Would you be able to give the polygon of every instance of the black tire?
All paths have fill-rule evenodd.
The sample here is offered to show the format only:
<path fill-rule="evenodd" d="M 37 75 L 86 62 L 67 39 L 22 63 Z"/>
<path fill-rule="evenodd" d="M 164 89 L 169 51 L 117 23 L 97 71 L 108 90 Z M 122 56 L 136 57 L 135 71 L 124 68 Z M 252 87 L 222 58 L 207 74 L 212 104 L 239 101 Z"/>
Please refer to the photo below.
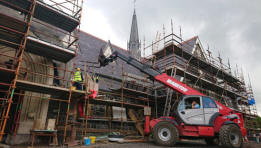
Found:
<path fill-rule="evenodd" d="M 161 121 L 154 126 L 153 131 L 153 137 L 154 141 L 157 145 L 164 146 L 171 146 L 175 145 L 179 138 L 179 134 L 177 129 L 172 123 L 165 121 Z"/>
<path fill-rule="evenodd" d="M 227 148 L 241 148 L 243 144 L 243 139 L 241 131 L 239 127 L 233 124 L 228 124 L 230 125 L 223 125 L 220 130 L 219 137 L 219 139 L 221 143 L 222 147 Z"/>

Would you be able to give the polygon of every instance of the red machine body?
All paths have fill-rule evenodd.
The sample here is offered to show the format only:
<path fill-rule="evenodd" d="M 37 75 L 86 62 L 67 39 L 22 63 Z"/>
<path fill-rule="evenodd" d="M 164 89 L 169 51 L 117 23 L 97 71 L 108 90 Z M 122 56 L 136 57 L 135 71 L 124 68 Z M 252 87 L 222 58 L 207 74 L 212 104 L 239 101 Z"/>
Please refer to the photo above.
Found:
<path fill-rule="evenodd" d="M 175 120 L 175 116 L 167 117 L 159 117 L 161 118 L 151 120 L 148 125 L 148 121 L 145 122 L 145 134 L 149 132 L 148 129 L 152 130 L 153 128 L 158 122 L 165 121 L 173 123 L 178 129 L 180 136 L 190 136 L 194 137 L 205 136 L 214 136 L 215 133 L 218 133 L 222 125 L 227 124 L 233 124 L 237 125 L 240 129 L 242 133 L 243 136 L 246 136 L 246 129 L 244 128 L 244 124 L 243 117 L 241 113 L 238 113 L 231 109 L 225 106 L 217 101 L 214 102 L 218 105 L 217 106 L 220 114 L 216 117 L 214 122 L 214 126 L 210 126 L 190 125 L 189 126 L 184 124 L 185 123 L 178 124 Z M 159 75 L 155 76 L 155 80 L 162 83 L 176 91 L 184 95 L 192 95 L 205 96 L 205 95 L 192 88 L 181 82 L 171 77 L 164 73 Z M 147 127 L 146 126 L 149 126 L 149 128 Z"/>
<path fill-rule="evenodd" d="M 162 117 L 148 121 L 145 122 L 145 128 L 144 132 L 148 134 L 149 132 L 153 130 L 154 126 L 160 122 L 165 121 L 169 122 L 176 126 L 179 132 L 180 137 L 181 136 L 196 137 L 204 137 L 213 136 L 217 133 L 219 133 L 221 127 L 225 124 L 233 124 L 237 125 L 240 129 L 243 137 L 247 136 L 246 135 L 246 130 L 244 127 L 244 123 L 242 114 L 234 111 L 220 103 L 216 101 L 215 102 L 217 103 L 220 114 L 221 115 L 217 116 L 214 122 L 214 126 L 210 126 L 192 125 L 187 125 L 183 123 L 179 124 L 177 123 L 176 118 L 177 117 L 173 116 Z"/>
<path fill-rule="evenodd" d="M 146 117 L 144 132 L 145 134 L 152 133 L 154 136 L 155 142 L 160 145 L 171 146 L 173 142 L 175 143 L 180 138 L 202 138 L 206 140 L 207 144 L 213 144 L 214 139 L 219 139 L 224 147 L 231 147 L 238 148 L 242 146 L 243 137 L 246 137 L 246 130 L 244 127 L 244 123 L 242 114 L 235 111 L 225 106 L 217 101 L 212 100 L 212 108 L 207 108 L 211 106 L 205 106 L 204 101 L 209 100 L 205 95 L 192 88 L 181 82 L 163 73 L 155 76 L 155 80 L 164 84 L 168 87 L 184 95 L 183 104 L 181 103 L 181 107 L 184 103 L 184 100 L 196 97 L 200 98 L 200 103 L 201 101 L 203 107 L 201 107 L 204 120 L 208 117 L 210 122 L 201 122 L 204 124 L 197 124 L 197 122 L 187 122 L 185 121 L 186 117 L 181 117 L 186 112 L 180 111 L 180 107 L 176 109 L 176 113 L 171 116 L 162 117 L 148 121 L 150 117 Z M 171 125 L 176 127 L 177 131 L 173 133 L 173 128 L 171 128 Z M 172 139 L 168 139 L 168 134 L 172 136 Z M 189 109 L 196 111 L 201 109 Z M 201 118 L 195 118 L 195 121 Z M 167 135 L 164 138 L 164 134 Z"/>
<path fill-rule="evenodd" d="M 177 80 L 176 79 L 169 76 L 165 73 L 161 73 L 163 74 L 160 74 L 156 76 L 155 75 L 155 80 L 157 80 L 159 82 L 164 84 L 168 87 L 172 88 L 173 90 L 185 95 L 196 95 L 205 96 L 205 95 L 192 88 L 181 82 Z"/>

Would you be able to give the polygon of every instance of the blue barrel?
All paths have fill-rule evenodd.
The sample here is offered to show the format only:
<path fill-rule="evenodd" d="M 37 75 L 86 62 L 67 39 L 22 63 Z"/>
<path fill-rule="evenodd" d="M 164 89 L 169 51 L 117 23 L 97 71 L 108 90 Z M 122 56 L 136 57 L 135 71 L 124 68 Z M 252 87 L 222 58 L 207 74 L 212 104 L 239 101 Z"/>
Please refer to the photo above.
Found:
<path fill-rule="evenodd" d="M 85 137 L 84 140 L 84 144 L 87 146 L 91 144 L 91 139 L 87 137 Z"/>

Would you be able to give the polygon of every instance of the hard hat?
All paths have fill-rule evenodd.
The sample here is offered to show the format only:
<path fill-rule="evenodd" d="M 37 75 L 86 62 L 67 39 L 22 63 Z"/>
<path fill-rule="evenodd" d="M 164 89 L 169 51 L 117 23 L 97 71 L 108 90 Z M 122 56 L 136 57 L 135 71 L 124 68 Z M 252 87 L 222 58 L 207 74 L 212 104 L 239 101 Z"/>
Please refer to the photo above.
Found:
<path fill-rule="evenodd" d="M 78 66 L 77 71 L 80 71 L 80 68 Z"/>

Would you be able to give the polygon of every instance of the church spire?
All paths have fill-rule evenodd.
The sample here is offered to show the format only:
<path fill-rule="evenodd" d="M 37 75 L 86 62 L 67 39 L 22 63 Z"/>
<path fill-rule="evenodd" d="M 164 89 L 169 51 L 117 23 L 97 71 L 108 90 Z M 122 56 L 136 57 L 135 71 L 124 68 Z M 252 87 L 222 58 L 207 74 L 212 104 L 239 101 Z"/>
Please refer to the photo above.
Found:
<path fill-rule="evenodd" d="M 130 52 L 131 56 L 132 56 L 137 59 L 139 60 L 141 58 L 140 43 L 139 39 L 138 30 L 137 20 L 135 8 L 134 7 L 134 11 L 132 19 L 132 23 L 131 27 L 130 38 L 128 44 L 128 49 Z"/>

